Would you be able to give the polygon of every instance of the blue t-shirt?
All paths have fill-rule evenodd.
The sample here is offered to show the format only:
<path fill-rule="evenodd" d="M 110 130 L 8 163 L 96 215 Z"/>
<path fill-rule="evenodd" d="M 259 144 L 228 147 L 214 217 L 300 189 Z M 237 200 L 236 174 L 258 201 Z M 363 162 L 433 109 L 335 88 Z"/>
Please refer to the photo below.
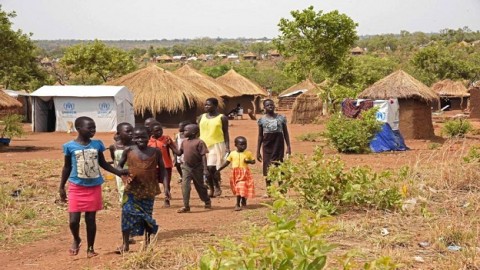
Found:
<path fill-rule="evenodd" d="M 100 172 L 99 159 L 99 152 L 105 151 L 105 147 L 100 140 L 93 140 L 87 145 L 82 145 L 72 140 L 73 141 L 63 144 L 63 151 L 66 156 L 70 156 L 71 158 L 72 169 L 69 177 L 69 181 L 75 184 L 83 186 L 94 186 L 101 185 L 104 181 L 104 180 Z"/>

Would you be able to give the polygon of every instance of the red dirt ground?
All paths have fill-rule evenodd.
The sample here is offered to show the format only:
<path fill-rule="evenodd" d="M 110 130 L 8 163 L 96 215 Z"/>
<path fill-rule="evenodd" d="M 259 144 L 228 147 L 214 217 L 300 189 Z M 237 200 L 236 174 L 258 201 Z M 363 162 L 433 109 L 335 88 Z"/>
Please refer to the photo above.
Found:
<path fill-rule="evenodd" d="M 14 247 L 0 252 L 0 264 L 2 269 L 69 269 L 119 267 L 115 262 L 119 260 L 119 255 L 113 254 L 114 248 L 121 243 L 120 222 L 120 210 L 117 206 L 107 210 L 101 211 L 97 216 L 97 227 L 96 250 L 101 255 L 91 259 L 86 259 L 85 244 L 78 256 L 70 257 L 67 252 L 72 242 L 67 223 L 67 213 L 65 213 L 65 226 L 59 228 L 58 233 L 45 239 L 22 246 Z M 220 198 L 213 199 L 213 210 L 205 210 L 197 197 L 196 191 L 192 191 L 192 213 L 184 214 L 177 214 L 176 210 L 182 206 L 180 188 L 174 177 L 172 191 L 173 200 L 171 209 L 161 208 L 162 202 L 155 203 L 154 216 L 161 227 L 159 238 L 166 247 L 175 245 L 176 239 L 184 235 L 195 233 L 222 234 L 228 225 L 241 222 L 245 216 L 233 211 L 234 200 L 228 187 L 227 177 L 229 170 L 225 171 L 222 185 L 224 192 Z M 29 133 L 26 137 L 14 140 L 8 150 L 0 150 L 0 162 L 15 162 L 30 159 L 63 159 L 61 147 L 63 143 L 75 138 L 76 134 L 56 133 Z M 349 166 L 358 165 L 368 165 L 378 169 L 392 169 L 415 161 L 419 155 L 428 154 L 427 148 L 430 141 L 406 141 L 411 150 L 406 152 L 360 155 L 342 155 L 342 159 L 346 161 Z M 310 132 L 317 132 L 323 130 L 323 125 L 289 125 L 293 153 L 310 154 L 316 145 L 324 145 L 324 142 L 301 142 L 295 138 L 299 135 Z M 240 134 L 247 137 L 249 145 L 248 149 L 255 151 L 258 130 L 254 121 L 248 120 L 232 120 L 230 124 L 231 141 Z M 246 211 L 259 211 L 263 206 L 259 204 L 266 201 L 260 197 L 265 191 L 265 186 L 260 174 L 261 163 L 253 166 L 253 170 L 256 181 L 256 197 L 248 203 L 254 209 Z M 98 133 L 94 138 L 101 139 L 107 147 L 112 141 L 113 133 Z M 166 129 L 165 134 L 172 136 L 177 131 L 173 129 Z M 84 225 L 82 221 L 81 230 L 81 237 L 86 241 Z M 334 154 L 334 150 L 326 149 L 327 154 Z M 114 187 L 113 180 L 105 183 Z M 131 249 L 136 250 L 139 245 L 133 245 Z M 439 126 L 434 124 L 437 132 Z M 57 168 L 60 174 L 61 168 Z"/>

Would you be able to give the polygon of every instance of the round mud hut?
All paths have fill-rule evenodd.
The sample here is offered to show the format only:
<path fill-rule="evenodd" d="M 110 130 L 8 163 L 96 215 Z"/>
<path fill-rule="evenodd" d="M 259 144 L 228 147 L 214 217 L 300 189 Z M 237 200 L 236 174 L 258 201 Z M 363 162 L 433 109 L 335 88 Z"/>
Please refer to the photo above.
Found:
<path fill-rule="evenodd" d="M 4 91 L 0 90 L 0 118 L 4 116 L 9 114 L 18 113 L 18 109 L 22 108 L 22 103 L 21 103 L 17 100 L 15 98 L 11 97 L 6 93 Z"/>
<path fill-rule="evenodd" d="M 203 112 L 203 106 L 206 99 L 212 97 L 219 99 L 221 108 L 223 108 L 223 102 L 221 97 L 208 89 L 176 75 L 155 65 L 151 65 L 106 83 L 108 85 L 126 86 L 132 91 L 134 98 L 133 105 L 136 123 L 143 123 L 146 118 L 153 117 L 166 126 L 170 127 L 177 126 L 179 122 L 187 120 L 195 121 L 197 115 Z"/>
<path fill-rule="evenodd" d="M 250 80 L 235 72 L 236 71 L 232 69 L 225 74 L 217 78 L 216 77 L 216 81 L 228 86 L 234 89 L 242 95 L 236 99 L 236 103 L 242 105 L 245 112 L 246 111 L 250 110 L 255 113 L 260 112 L 261 108 L 260 103 L 262 98 L 267 97 L 268 93 L 258 85 Z"/>
<path fill-rule="evenodd" d="M 319 86 L 318 85 L 310 79 L 307 79 L 303 81 L 290 87 L 279 94 L 278 99 L 279 97 L 278 107 L 281 109 L 292 109 L 296 99 L 301 95 L 311 90 L 315 89 Z"/>
<path fill-rule="evenodd" d="M 405 139 L 428 139 L 434 137 L 434 132 L 432 120 L 431 104 L 438 100 L 438 95 L 425 85 L 402 70 L 398 70 L 373 84 L 358 95 L 359 98 L 388 100 L 390 98 L 397 98 L 399 103 L 399 128 L 401 133 Z"/>
<path fill-rule="evenodd" d="M 213 92 L 222 98 L 225 105 L 221 113 L 227 114 L 232 110 L 239 104 L 245 108 L 250 102 L 246 104 L 242 104 L 242 95 L 236 90 L 228 86 L 223 84 L 193 68 L 188 65 L 185 65 L 173 72 L 179 76 L 203 87 Z"/>
<path fill-rule="evenodd" d="M 456 110 L 467 110 L 468 100 L 470 96 L 468 92 L 466 87 L 461 82 L 457 81 L 455 82 L 449 79 L 448 79 L 437 82 L 430 87 L 440 97 L 439 101 L 434 104 L 433 108 L 440 110 L 448 105 L 447 109 Z"/>

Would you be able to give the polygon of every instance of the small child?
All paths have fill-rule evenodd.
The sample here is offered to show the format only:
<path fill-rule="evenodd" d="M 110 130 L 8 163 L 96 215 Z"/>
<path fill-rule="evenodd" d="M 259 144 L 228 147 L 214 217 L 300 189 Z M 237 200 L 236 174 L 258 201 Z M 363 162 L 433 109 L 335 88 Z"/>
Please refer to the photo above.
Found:
<path fill-rule="evenodd" d="M 237 198 L 236 202 L 235 211 L 239 211 L 242 210 L 242 207 L 246 207 L 247 203 L 247 198 L 254 198 L 254 183 L 248 164 L 255 164 L 255 160 L 252 153 L 250 151 L 246 151 L 247 145 L 247 141 L 245 137 L 241 136 L 235 138 L 235 145 L 237 149 L 236 151 L 232 151 L 228 156 L 226 162 L 218 169 L 217 174 L 231 163 L 232 165 L 232 172 L 230 180 L 230 186 L 233 193 Z"/>
<path fill-rule="evenodd" d="M 188 121 L 183 121 L 179 123 L 179 127 L 178 132 L 175 136 L 176 146 L 181 146 L 183 141 L 186 139 L 184 135 L 185 126 L 192 123 L 191 122 L 191 121 L 186 120 Z M 175 164 L 174 164 L 180 177 L 179 182 L 180 184 L 182 181 L 182 172 L 181 165 L 183 162 L 183 155 L 179 156 L 178 157 L 175 153 L 174 156 L 174 160 Z"/>
<path fill-rule="evenodd" d="M 170 186 L 172 175 L 173 162 L 170 153 L 169 149 L 173 149 L 175 147 L 174 143 L 170 137 L 166 135 L 163 135 L 163 128 L 159 122 L 155 122 L 151 124 L 152 134 L 149 140 L 148 145 L 150 147 L 158 148 L 162 153 L 163 161 L 167 175 L 166 179 L 168 179 L 164 185 L 165 192 L 165 196 L 164 207 L 170 207 L 171 194 L 166 192 L 170 190 Z M 163 183 L 163 179 L 159 179 L 158 183 Z"/>
<path fill-rule="evenodd" d="M 110 150 L 110 154 L 112 158 L 114 166 L 118 167 L 118 163 L 121 157 L 124 150 L 128 147 L 132 145 L 133 127 L 130 123 L 124 122 L 117 125 L 117 131 L 114 138 L 116 143 L 110 145 L 109 150 Z M 116 176 L 117 188 L 119 195 L 119 201 L 121 205 L 123 199 L 124 189 L 125 187 L 121 178 L 121 177 Z M 123 168 L 128 168 L 126 164 Z"/>
<path fill-rule="evenodd" d="M 190 200 L 191 184 L 192 180 L 200 199 L 205 203 L 205 208 L 211 208 L 211 202 L 205 182 L 209 172 L 208 173 L 206 154 L 208 151 L 206 144 L 198 138 L 199 128 L 197 124 L 190 124 L 185 126 L 184 135 L 187 139 L 183 141 L 179 149 L 173 149 L 174 153 L 178 156 L 184 155 L 184 161 L 182 165 L 182 193 L 184 206 L 177 211 L 179 213 L 185 213 L 190 212 L 190 208 L 189 201 Z"/>
<path fill-rule="evenodd" d="M 144 121 L 144 125 L 147 130 L 149 138 L 152 134 L 152 124 L 158 122 L 155 118 L 151 117 L 149 118 L 148 118 Z"/>
<path fill-rule="evenodd" d="M 60 198 L 62 202 L 66 202 L 67 195 L 65 189 L 66 182 L 69 181 L 68 190 L 68 201 L 69 225 L 73 238 L 73 242 L 69 252 L 72 257 L 78 254 L 82 241 L 79 235 L 81 213 L 85 211 L 85 219 L 87 235 L 87 258 L 95 257 L 99 254 L 94 251 L 94 246 L 96 231 L 96 212 L 102 209 L 102 191 L 101 186 L 104 181 L 99 168 L 100 167 L 116 175 L 129 174 L 127 170 L 118 170 L 110 165 L 105 159 L 103 153 L 106 149 L 100 140 L 92 140 L 96 132 L 96 126 L 94 120 L 85 116 L 75 119 L 75 127 L 78 133 L 77 138 L 63 145 L 63 151 L 65 155 L 59 191 Z"/>
<path fill-rule="evenodd" d="M 148 132 L 145 127 L 135 127 L 133 133 L 133 139 L 134 145 L 125 149 L 118 165 L 121 169 L 127 162 L 129 166 L 130 177 L 123 177 L 125 188 L 125 199 L 122 208 L 122 213 L 121 224 L 123 245 L 116 249 L 116 253 L 121 254 L 129 251 L 129 241 L 130 235 L 136 236 L 145 235 L 145 245 L 149 244 L 151 235 L 156 234 L 158 230 L 158 226 L 156 222 L 153 218 L 153 208 L 156 195 L 160 194 L 160 188 L 158 184 L 158 173 L 160 173 L 160 177 L 165 178 L 166 176 L 161 150 L 148 146 Z"/>

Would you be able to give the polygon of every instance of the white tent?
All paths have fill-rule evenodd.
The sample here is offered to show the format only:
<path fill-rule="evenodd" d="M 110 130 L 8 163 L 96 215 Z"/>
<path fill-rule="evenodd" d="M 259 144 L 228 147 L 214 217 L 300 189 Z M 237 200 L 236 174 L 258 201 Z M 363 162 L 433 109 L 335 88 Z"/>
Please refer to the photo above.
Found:
<path fill-rule="evenodd" d="M 72 124 L 79 116 L 87 116 L 92 118 L 96 124 L 96 130 L 99 132 L 105 132 L 116 131 L 117 124 L 124 122 L 128 122 L 134 125 L 133 97 L 130 91 L 125 86 L 44 86 L 30 94 L 32 101 L 32 130 L 36 132 L 69 131 Z"/>

